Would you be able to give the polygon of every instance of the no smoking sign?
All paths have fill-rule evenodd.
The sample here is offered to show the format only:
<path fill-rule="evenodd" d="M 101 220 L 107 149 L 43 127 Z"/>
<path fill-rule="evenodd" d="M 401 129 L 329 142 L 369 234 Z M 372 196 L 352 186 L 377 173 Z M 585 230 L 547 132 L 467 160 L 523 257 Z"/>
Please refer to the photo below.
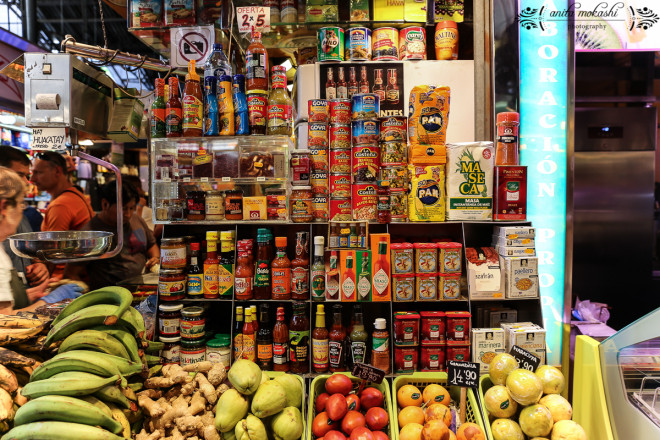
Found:
<path fill-rule="evenodd" d="M 199 26 L 197 27 L 187 27 L 171 28 L 171 65 L 178 67 L 187 67 L 189 60 L 195 60 L 196 66 L 201 67 L 205 62 L 211 51 L 214 38 L 214 31 L 213 26 Z"/>

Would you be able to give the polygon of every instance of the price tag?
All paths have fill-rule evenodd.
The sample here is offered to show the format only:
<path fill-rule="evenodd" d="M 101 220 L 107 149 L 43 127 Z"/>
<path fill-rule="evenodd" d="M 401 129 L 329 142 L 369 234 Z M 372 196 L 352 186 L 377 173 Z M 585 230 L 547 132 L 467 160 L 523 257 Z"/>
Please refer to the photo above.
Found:
<path fill-rule="evenodd" d="M 353 368 L 352 375 L 361 379 L 370 381 L 374 383 L 381 384 L 385 376 L 385 372 L 372 366 L 361 363 L 356 363 Z"/>
<path fill-rule="evenodd" d="M 185 177 L 184 179 L 183 177 L 183 182 L 190 182 L 191 180 L 191 178 L 189 177 Z"/>
<path fill-rule="evenodd" d="M 237 21 L 239 29 L 239 33 L 250 33 L 254 28 L 263 32 L 268 32 L 271 30 L 270 21 L 270 7 L 253 6 L 251 7 L 237 7 L 236 10 Z"/>
<path fill-rule="evenodd" d="M 480 370 L 479 364 L 470 362 L 466 362 L 448 361 L 448 381 L 450 385 L 464 387 L 477 388 L 479 380 Z"/>
<path fill-rule="evenodd" d="M 229 177 L 222 177 L 221 181 L 224 182 L 230 182 L 231 180 L 231 178 Z"/>
<path fill-rule="evenodd" d="M 171 178 L 163 178 L 162 181 L 166 183 L 170 183 L 172 181 Z"/>
<path fill-rule="evenodd" d="M 261 177 L 257 177 L 257 182 L 264 182 L 266 181 L 266 177 L 262 176 Z"/>
<path fill-rule="evenodd" d="M 209 178 L 207 177 L 201 177 L 200 180 L 202 182 L 208 182 L 209 180 Z"/>
<path fill-rule="evenodd" d="M 32 135 L 30 145 L 30 149 L 34 150 L 49 151 L 61 151 L 66 150 L 67 137 L 65 128 L 32 128 Z"/>
<path fill-rule="evenodd" d="M 509 353 L 518 361 L 520 368 L 526 369 L 533 372 L 537 369 L 541 362 L 540 358 L 518 346 L 514 345 Z"/>

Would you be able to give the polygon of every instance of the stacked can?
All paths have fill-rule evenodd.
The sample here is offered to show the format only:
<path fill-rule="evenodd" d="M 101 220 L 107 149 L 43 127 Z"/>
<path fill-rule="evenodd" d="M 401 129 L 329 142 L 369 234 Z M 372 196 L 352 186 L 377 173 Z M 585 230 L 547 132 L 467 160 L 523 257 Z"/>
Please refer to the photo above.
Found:
<path fill-rule="evenodd" d="M 314 221 L 324 222 L 328 222 L 329 186 L 328 176 L 329 168 L 329 154 L 328 150 L 329 142 L 329 104 L 327 100 L 321 99 L 313 99 L 308 101 L 308 111 L 309 115 L 308 124 L 308 145 L 310 152 L 311 170 L 310 181 L 313 196 L 312 203 Z"/>
<path fill-rule="evenodd" d="M 394 116 L 390 117 L 379 118 L 380 137 L 379 135 L 380 160 L 379 180 L 388 180 L 390 184 L 391 222 L 405 222 L 408 216 L 407 199 L 407 192 L 409 180 L 407 164 L 408 160 L 407 133 L 407 117 Z"/>
<path fill-rule="evenodd" d="M 347 99 L 331 99 L 329 103 L 329 175 L 330 197 L 329 205 L 330 219 L 334 221 L 351 221 L 351 204 L 350 200 L 351 190 L 351 102 Z"/>
<path fill-rule="evenodd" d="M 377 183 L 380 165 L 380 150 L 378 145 L 380 128 L 378 118 L 380 107 L 379 95 L 367 93 L 353 95 L 352 99 L 351 162 L 351 169 L 353 177 L 352 194 L 351 200 L 352 204 L 352 220 L 362 220 L 371 221 L 377 219 Z"/>

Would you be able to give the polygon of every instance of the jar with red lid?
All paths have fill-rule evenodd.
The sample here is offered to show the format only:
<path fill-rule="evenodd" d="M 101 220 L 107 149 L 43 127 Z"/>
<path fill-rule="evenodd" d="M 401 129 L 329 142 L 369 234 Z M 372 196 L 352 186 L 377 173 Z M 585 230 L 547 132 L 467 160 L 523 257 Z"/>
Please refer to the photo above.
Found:
<path fill-rule="evenodd" d="M 394 321 L 395 345 L 419 345 L 419 335 L 420 315 L 412 312 L 396 312 L 394 315 Z"/>
<path fill-rule="evenodd" d="M 395 346 L 394 350 L 395 358 L 395 373 L 414 373 L 418 368 L 418 364 L 419 358 L 418 347 Z"/>
<path fill-rule="evenodd" d="M 444 242 L 438 243 L 439 255 L 439 271 L 443 273 L 461 273 L 462 267 L 462 244 L 454 242 Z"/>
<path fill-rule="evenodd" d="M 424 345 L 421 347 L 420 358 L 420 371 L 445 371 L 446 359 L 446 344 L 434 344 L 432 345 Z"/>
<path fill-rule="evenodd" d="M 446 336 L 448 341 L 460 341 L 466 343 L 470 343 L 470 322 L 471 314 L 468 312 L 446 312 Z"/>
<path fill-rule="evenodd" d="M 437 273 L 437 250 L 438 248 L 437 243 L 414 243 L 415 257 L 415 273 Z"/>
<path fill-rule="evenodd" d="M 448 340 L 446 348 L 446 361 L 458 361 L 456 362 L 470 361 L 470 343 L 460 343 L 449 341 Z"/>
<path fill-rule="evenodd" d="M 445 312 L 439 311 L 420 311 L 421 321 L 421 329 L 420 333 L 422 345 L 431 344 L 444 343 L 446 339 L 446 316 Z"/>
<path fill-rule="evenodd" d="M 413 243 L 392 243 L 390 246 L 391 251 L 392 271 L 392 275 L 405 274 L 410 274 L 414 273 Z"/>
<path fill-rule="evenodd" d="M 186 276 L 183 269 L 161 269 L 159 273 L 158 293 L 160 301 L 174 301 L 183 299 L 185 296 L 186 290 L 185 290 Z"/>

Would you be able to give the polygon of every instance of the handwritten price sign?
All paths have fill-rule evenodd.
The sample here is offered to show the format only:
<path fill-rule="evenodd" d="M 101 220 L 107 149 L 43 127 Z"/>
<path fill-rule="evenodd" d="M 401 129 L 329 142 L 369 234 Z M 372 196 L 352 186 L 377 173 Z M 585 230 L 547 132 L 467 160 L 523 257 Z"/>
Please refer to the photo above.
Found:
<path fill-rule="evenodd" d="M 256 6 L 252 7 L 237 7 L 236 9 L 237 21 L 239 29 L 239 33 L 247 33 L 251 32 L 253 28 L 261 31 L 262 32 L 268 32 L 271 30 L 270 21 L 270 7 L 265 7 Z"/>
<path fill-rule="evenodd" d="M 509 353 L 518 361 L 520 368 L 526 369 L 533 372 L 537 369 L 541 361 L 538 357 L 516 345 L 514 345 Z"/>
<path fill-rule="evenodd" d="M 466 362 L 448 361 L 448 381 L 450 385 L 473 388 L 477 388 L 479 381 L 479 365 L 471 362 Z"/>

